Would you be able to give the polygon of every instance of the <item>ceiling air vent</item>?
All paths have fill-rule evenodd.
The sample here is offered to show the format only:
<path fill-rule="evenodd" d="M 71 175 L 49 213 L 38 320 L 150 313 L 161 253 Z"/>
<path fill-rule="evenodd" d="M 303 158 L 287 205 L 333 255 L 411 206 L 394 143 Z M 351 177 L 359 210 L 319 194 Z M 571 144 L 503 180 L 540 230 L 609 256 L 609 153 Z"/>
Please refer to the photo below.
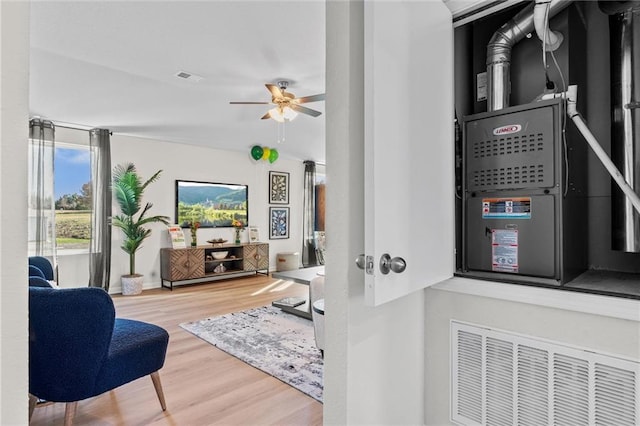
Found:
<path fill-rule="evenodd" d="M 199 81 L 203 80 L 203 77 L 184 71 L 180 71 L 175 74 L 175 76 L 181 79 L 187 80 L 195 82 L 199 82 Z"/>

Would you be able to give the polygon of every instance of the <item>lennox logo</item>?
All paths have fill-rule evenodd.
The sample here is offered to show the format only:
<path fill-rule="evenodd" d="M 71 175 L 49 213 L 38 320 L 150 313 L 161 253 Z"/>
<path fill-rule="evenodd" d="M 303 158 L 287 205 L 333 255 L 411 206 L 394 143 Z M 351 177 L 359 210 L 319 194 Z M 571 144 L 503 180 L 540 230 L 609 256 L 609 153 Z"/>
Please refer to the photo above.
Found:
<path fill-rule="evenodd" d="M 522 126 L 519 124 L 512 124 L 493 129 L 493 135 L 498 135 L 511 134 L 519 132 L 522 130 Z"/>

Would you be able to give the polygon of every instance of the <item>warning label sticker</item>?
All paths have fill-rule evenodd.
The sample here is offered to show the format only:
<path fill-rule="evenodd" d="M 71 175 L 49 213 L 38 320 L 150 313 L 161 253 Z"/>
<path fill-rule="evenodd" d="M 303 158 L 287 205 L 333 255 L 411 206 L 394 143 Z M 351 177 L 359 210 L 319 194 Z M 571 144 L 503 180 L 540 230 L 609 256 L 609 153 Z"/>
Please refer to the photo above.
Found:
<path fill-rule="evenodd" d="M 517 273 L 519 268 L 518 263 L 518 229 L 492 229 L 492 270 L 498 272 L 504 272 Z"/>
<path fill-rule="evenodd" d="M 531 197 L 515 197 L 513 198 L 486 198 L 482 200 L 482 219 L 531 219 Z"/>

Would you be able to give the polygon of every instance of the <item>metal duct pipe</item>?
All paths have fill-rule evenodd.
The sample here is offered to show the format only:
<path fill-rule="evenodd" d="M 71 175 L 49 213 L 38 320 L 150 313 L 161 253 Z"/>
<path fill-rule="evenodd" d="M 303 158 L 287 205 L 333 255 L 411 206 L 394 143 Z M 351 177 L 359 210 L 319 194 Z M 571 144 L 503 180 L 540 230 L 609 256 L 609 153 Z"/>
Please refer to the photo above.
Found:
<path fill-rule="evenodd" d="M 486 61 L 487 69 L 487 111 L 499 110 L 509 106 L 510 84 L 510 73 L 511 51 L 514 45 L 534 30 L 534 12 L 535 2 L 533 2 L 521 11 L 494 33 L 487 46 L 487 57 Z M 570 4 L 573 0 L 550 0 L 548 17 L 551 18 Z"/>
<path fill-rule="evenodd" d="M 600 6 L 603 11 L 610 14 L 611 100 L 612 107 L 611 138 L 611 157 L 626 181 L 636 194 L 640 194 L 640 137 L 638 136 L 640 113 L 640 3 L 633 1 L 601 1 Z M 640 215 L 635 211 L 629 198 L 614 185 L 612 189 L 612 250 L 640 253 Z"/>

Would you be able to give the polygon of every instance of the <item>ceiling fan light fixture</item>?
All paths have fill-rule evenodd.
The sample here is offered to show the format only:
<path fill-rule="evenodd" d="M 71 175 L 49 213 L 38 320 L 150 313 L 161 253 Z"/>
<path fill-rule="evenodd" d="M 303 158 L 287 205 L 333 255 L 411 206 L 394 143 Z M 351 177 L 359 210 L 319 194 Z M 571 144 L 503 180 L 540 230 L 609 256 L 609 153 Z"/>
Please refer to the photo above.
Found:
<path fill-rule="evenodd" d="M 297 117 L 298 113 L 288 106 L 283 108 L 283 118 L 288 121 L 292 121 L 293 119 Z"/>
<path fill-rule="evenodd" d="M 283 113 L 278 109 L 280 108 L 276 107 L 268 111 L 269 116 L 273 119 L 278 122 L 284 122 L 285 119 Z"/>
<path fill-rule="evenodd" d="M 232 104 L 272 104 L 276 106 L 269 110 L 260 119 L 272 119 L 280 123 L 287 121 L 292 121 L 300 113 L 313 117 L 317 117 L 323 113 L 301 105 L 306 103 L 324 101 L 325 97 L 325 93 L 296 98 L 294 94 L 285 91 L 288 86 L 288 81 L 278 81 L 278 85 L 268 83 L 264 84 L 271 95 L 271 102 L 258 101 L 230 102 Z"/>
<path fill-rule="evenodd" d="M 286 121 L 292 121 L 296 116 L 297 118 L 298 113 L 286 105 L 285 107 L 275 107 L 268 111 L 269 117 L 273 119 L 278 122 L 282 123 Z"/>

